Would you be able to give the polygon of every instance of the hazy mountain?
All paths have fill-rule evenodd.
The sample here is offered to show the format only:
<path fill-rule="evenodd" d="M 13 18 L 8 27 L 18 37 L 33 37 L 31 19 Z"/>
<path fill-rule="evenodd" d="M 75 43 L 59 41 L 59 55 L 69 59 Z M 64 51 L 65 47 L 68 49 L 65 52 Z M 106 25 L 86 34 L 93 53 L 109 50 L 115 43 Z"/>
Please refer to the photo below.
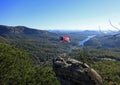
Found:
<path fill-rule="evenodd" d="M 74 35 L 78 34 L 76 35 L 82 35 L 86 36 L 91 35 L 98 35 L 102 34 L 98 31 L 90 30 L 82 30 L 84 31 L 80 30 L 50 30 L 48 31 L 53 33 L 60 34 L 66 34 L 70 35 L 71 34 L 76 34 Z"/>

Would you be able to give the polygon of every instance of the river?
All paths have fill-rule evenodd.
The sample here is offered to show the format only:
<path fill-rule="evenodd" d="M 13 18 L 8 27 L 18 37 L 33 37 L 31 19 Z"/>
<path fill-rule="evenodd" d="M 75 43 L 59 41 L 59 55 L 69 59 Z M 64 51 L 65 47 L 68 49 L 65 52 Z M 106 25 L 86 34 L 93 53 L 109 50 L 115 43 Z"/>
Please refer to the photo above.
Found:
<path fill-rule="evenodd" d="M 97 35 L 92 35 L 90 36 L 89 36 L 83 40 L 81 41 L 79 41 L 79 45 L 82 46 L 84 46 L 84 43 L 91 39 L 92 38 L 96 36 Z M 75 47 L 77 46 L 71 46 L 68 53 L 71 53 L 73 49 L 77 48 Z"/>
<path fill-rule="evenodd" d="M 97 35 L 92 35 L 90 36 L 89 36 L 83 40 L 81 41 L 79 41 L 79 45 L 82 46 L 84 46 L 85 42 L 86 42 L 92 38 L 96 36 Z"/>

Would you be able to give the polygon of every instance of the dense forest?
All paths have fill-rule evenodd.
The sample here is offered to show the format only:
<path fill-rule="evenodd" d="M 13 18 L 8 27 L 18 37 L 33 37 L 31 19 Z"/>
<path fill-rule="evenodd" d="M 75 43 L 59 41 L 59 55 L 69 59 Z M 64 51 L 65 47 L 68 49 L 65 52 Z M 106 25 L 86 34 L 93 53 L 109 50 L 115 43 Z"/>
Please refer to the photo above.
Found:
<path fill-rule="evenodd" d="M 60 85 L 52 69 L 52 59 L 57 57 L 59 56 L 63 56 L 67 58 L 69 57 L 74 58 L 86 63 L 96 70 L 102 77 L 103 79 L 104 85 L 120 85 L 120 66 L 119 68 L 120 62 L 120 42 L 119 38 L 114 39 L 107 37 L 101 36 L 100 32 L 92 31 L 72 32 L 51 32 L 43 30 L 37 30 L 30 28 L 22 26 L 18 26 L 14 27 L 10 26 L 5 26 L 1 25 L 0 28 L 0 79 L 0 84 L 3 85 L 32 85 Z M 70 36 L 72 42 L 68 43 L 65 42 L 63 43 L 59 41 L 59 37 L 65 35 Z M 78 42 L 84 39 L 90 35 L 97 35 L 84 44 L 86 45 L 84 46 L 80 46 Z"/>
<path fill-rule="evenodd" d="M 34 66 L 31 61 L 31 60 L 28 56 L 26 52 L 24 50 L 20 50 L 14 47 L 12 47 L 8 45 L 2 44 L 0 42 L 0 84 L 3 85 L 59 85 L 59 83 L 56 78 L 54 73 L 50 67 L 46 67 L 44 68 L 39 65 Z"/>

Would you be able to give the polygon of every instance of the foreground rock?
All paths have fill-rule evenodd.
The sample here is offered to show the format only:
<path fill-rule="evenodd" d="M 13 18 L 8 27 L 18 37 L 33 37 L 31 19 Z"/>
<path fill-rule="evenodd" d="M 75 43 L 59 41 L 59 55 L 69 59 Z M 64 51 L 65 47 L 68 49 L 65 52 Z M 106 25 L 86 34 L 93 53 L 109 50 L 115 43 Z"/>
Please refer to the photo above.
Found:
<path fill-rule="evenodd" d="M 83 64 L 83 63 L 74 59 L 69 59 L 71 58 L 64 60 L 63 58 L 59 57 L 54 60 L 53 61 L 53 69 L 56 74 L 56 75 L 60 81 L 61 83 L 61 85 L 103 85 L 102 83 L 102 79 L 100 75 L 93 69 L 88 66 L 87 64 Z"/>

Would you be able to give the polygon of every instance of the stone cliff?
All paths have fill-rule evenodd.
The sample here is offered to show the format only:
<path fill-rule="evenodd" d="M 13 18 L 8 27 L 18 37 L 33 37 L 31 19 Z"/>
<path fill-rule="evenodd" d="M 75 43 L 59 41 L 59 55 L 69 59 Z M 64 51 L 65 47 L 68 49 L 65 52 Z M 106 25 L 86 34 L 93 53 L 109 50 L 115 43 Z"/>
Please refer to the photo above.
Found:
<path fill-rule="evenodd" d="M 102 79 L 100 75 L 93 69 L 88 66 L 87 64 L 83 64 L 83 63 L 74 59 L 69 59 L 71 58 L 66 59 L 66 60 L 60 57 L 59 57 L 53 60 L 53 69 L 56 74 L 56 75 L 60 81 L 61 85 L 103 85 L 102 83 Z"/>

